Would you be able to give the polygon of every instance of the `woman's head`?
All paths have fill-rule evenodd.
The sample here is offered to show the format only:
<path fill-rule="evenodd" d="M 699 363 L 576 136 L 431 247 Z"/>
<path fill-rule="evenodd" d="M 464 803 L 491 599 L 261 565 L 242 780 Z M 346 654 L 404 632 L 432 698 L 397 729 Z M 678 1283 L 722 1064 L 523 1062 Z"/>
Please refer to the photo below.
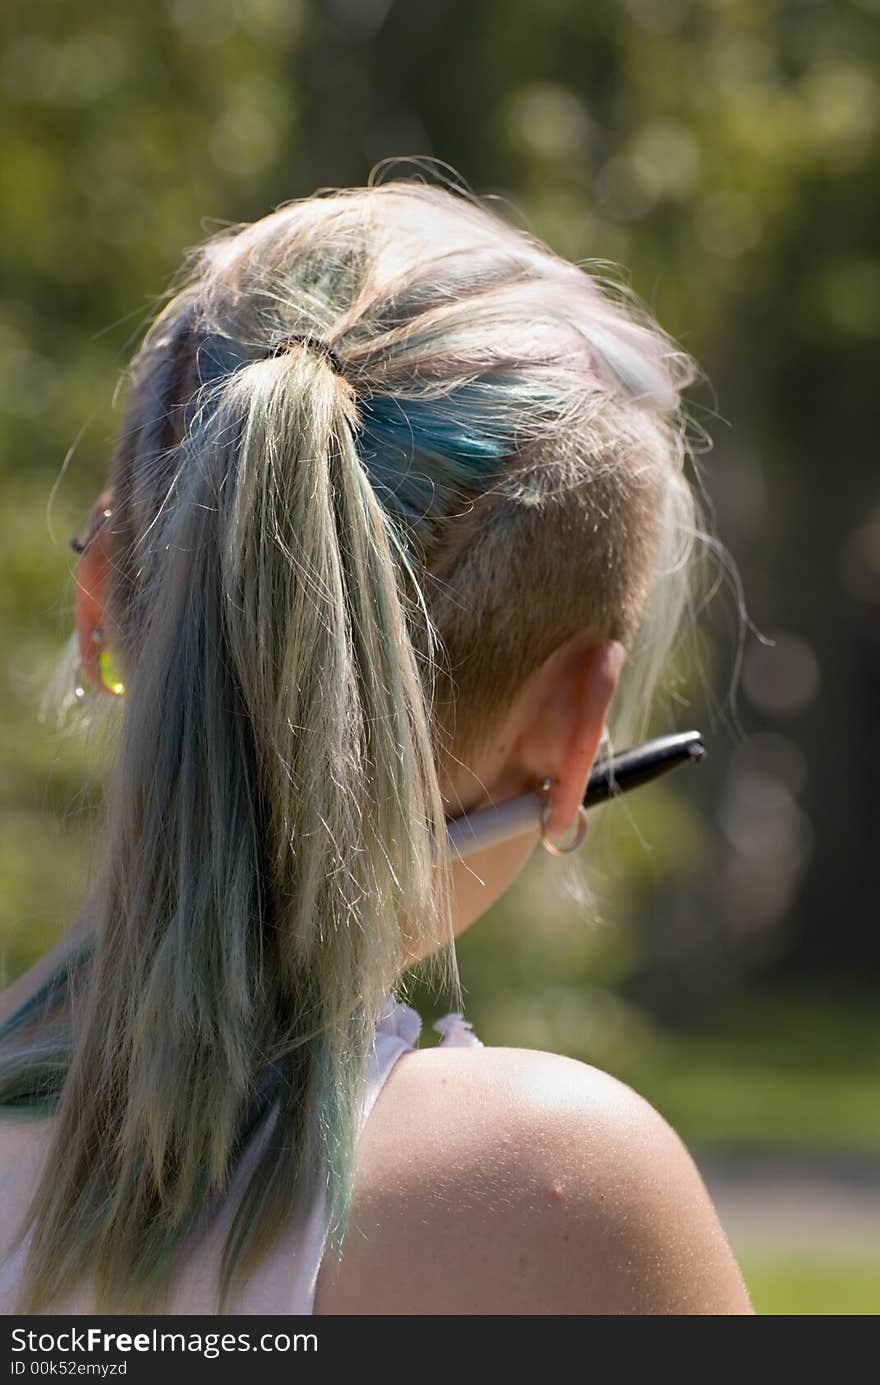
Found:
<path fill-rule="evenodd" d="M 135 664 L 144 641 L 142 596 L 164 551 L 153 536 L 181 500 L 181 432 L 187 425 L 198 446 L 211 435 L 209 417 L 224 411 L 226 426 L 264 428 L 272 467 L 302 462 L 300 429 L 327 426 L 321 408 L 341 408 L 362 470 L 387 520 L 397 568 L 411 571 L 440 642 L 429 649 L 439 747 L 463 755 L 479 742 L 531 671 L 571 636 L 584 633 L 633 645 L 657 571 L 674 567 L 693 529 L 693 499 L 682 474 L 680 389 L 694 378 L 693 364 L 652 322 L 602 289 L 597 280 L 463 196 L 416 182 L 393 182 L 294 202 L 253 224 L 222 233 L 190 254 L 182 286 L 153 325 L 133 366 L 134 394 L 112 476 L 117 573 L 108 597 L 126 665 Z M 330 342 L 342 361 L 342 379 L 306 348 L 275 353 L 275 344 L 299 332 Z M 649 635 L 661 645 L 668 630 L 652 628 Z M 297 399 L 302 412 L 277 407 Z"/>
<path fill-rule="evenodd" d="M 639 311 L 474 201 L 421 183 L 392 182 L 308 198 L 197 247 L 132 364 L 129 404 L 104 499 L 113 511 L 80 575 L 82 631 L 97 612 L 126 688 L 89 997 L 70 1068 L 89 1082 L 91 1120 L 99 1132 L 117 1129 L 110 1201 L 105 1169 L 44 1182 L 36 1221 L 44 1236 L 34 1262 L 45 1283 L 53 1228 L 72 1211 L 84 1248 L 101 1204 L 101 1283 L 150 1282 L 172 1254 L 206 1191 L 220 1187 L 248 1105 L 263 1086 L 277 1103 L 286 1141 L 258 1171 L 242 1211 L 243 1236 L 224 1267 L 258 1254 L 316 1156 L 327 1159 L 333 1214 L 344 1229 L 359 1079 L 378 1007 L 411 958 L 435 950 L 454 980 L 453 904 L 444 822 L 458 811 L 490 763 L 496 790 L 522 769 L 553 773 L 534 727 L 568 707 L 576 765 L 565 781 L 571 804 L 593 758 L 625 648 L 636 697 L 667 648 L 684 596 L 682 561 L 694 530 L 693 498 L 684 478 L 679 390 L 695 377 L 691 360 Z M 68 1082 L 61 1124 L 85 1144 L 86 1130 Z"/>
<path fill-rule="evenodd" d="M 596 280 L 471 200 L 418 182 L 393 182 L 294 202 L 252 225 L 223 233 L 191 253 L 179 288 L 149 332 L 133 368 L 133 395 L 112 475 L 111 578 L 104 626 L 116 634 L 129 682 L 137 681 L 148 621 L 167 606 L 166 538 L 193 505 L 215 506 L 222 533 L 216 583 L 248 592 L 239 621 L 226 624 L 254 726 L 283 722 L 274 750 L 285 780 L 290 770 L 283 726 L 297 699 L 288 679 L 268 676 L 303 655 L 309 562 L 290 512 L 292 488 L 310 506 L 309 472 L 329 438 L 358 484 L 374 530 L 409 608 L 362 593 L 377 621 L 377 642 L 357 651 L 364 686 L 389 682 L 377 658 L 398 658 L 405 625 L 418 662 L 398 689 L 390 738 L 377 752 L 388 757 L 408 718 L 420 722 L 422 685 L 434 759 L 449 813 L 497 795 L 485 776 L 482 751 L 503 741 L 512 707 L 528 681 L 571 640 L 618 641 L 631 653 L 653 588 L 655 600 L 619 717 L 646 704 L 646 689 L 668 645 L 684 589 L 680 561 L 693 529 L 693 500 L 682 470 L 679 391 L 693 376 L 693 364 L 659 329 L 604 291 Z M 333 644 L 311 658 L 321 704 L 352 693 L 333 661 Z M 313 505 L 310 522 L 327 524 L 320 543 L 335 542 L 330 491 Z M 331 344 L 341 369 L 313 350 L 299 336 Z M 356 612 L 344 612 L 361 580 L 355 581 L 333 617 L 344 625 Z M 332 748 L 317 745 L 314 774 Z M 181 584 L 192 574 L 185 557 L 178 565 Z"/>

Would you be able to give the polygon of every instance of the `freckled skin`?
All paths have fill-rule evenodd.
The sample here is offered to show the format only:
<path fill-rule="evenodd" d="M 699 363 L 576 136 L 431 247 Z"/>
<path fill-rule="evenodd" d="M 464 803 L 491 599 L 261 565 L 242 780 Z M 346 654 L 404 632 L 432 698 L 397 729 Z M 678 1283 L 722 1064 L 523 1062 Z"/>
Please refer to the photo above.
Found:
<path fill-rule="evenodd" d="M 482 1049 L 432 1049 L 405 1054 L 392 1071 L 363 1135 L 351 1224 L 356 1229 L 335 1272 L 326 1261 L 319 1277 L 315 1311 L 320 1314 L 751 1314 L 743 1282 L 697 1170 L 677 1135 L 642 1098 L 607 1074 L 561 1055 L 495 1047 Z"/>

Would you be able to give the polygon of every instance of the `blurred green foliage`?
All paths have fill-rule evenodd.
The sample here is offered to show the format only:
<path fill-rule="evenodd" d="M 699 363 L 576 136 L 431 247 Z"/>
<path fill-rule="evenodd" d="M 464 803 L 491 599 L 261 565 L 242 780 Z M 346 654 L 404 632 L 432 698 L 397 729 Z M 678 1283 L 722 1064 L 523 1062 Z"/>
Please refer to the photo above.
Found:
<path fill-rule="evenodd" d="M 731 999 L 711 1021 L 671 1030 L 627 996 L 627 980 L 639 956 L 638 911 L 617 893 L 614 919 L 554 898 L 553 871 L 558 862 L 538 852 L 512 891 L 459 940 L 458 953 L 465 989 L 466 1012 L 483 1042 L 561 1052 L 611 1072 L 646 1097 L 696 1149 L 797 1150 L 826 1155 L 880 1155 L 880 1012 L 873 987 L 800 981 L 757 985 Z M 430 1024 L 442 1009 L 426 988 L 412 987 L 410 1000 L 425 1018 L 424 1047 L 439 1041 Z"/>

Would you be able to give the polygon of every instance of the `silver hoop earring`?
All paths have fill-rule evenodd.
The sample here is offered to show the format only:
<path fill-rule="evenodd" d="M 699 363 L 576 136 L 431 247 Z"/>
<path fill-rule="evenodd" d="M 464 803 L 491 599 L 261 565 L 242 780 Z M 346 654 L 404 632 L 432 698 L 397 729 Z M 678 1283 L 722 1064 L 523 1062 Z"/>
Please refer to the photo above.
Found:
<path fill-rule="evenodd" d="M 586 836 L 588 825 L 587 811 L 582 803 L 578 808 L 578 824 L 574 839 L 566 844 L 560 845 L 552 841 L 546 830 L 546 824 L 552 804 L 548 797 L 541 807 L 540 814 L 540 833 L 542 846 L 551 854 L 558 856 L 568 854 L 576 850 L 583 842 Z M 544 794 L 548 794 L 553 782 L 550 778 L 543 780 L 540 787 Z"/>

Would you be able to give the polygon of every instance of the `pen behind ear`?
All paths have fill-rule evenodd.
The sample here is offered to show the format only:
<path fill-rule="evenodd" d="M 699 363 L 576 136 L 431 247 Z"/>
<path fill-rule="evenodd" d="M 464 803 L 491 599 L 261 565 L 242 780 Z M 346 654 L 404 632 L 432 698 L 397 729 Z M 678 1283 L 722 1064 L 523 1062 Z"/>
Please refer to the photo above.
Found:
<path fill-rule="evenodd" d="M 586 808 L 598 805 L 612 797 L 644 784 L 682 764 L 699 762 L 706 752 L 699 732 L 692 731 L 658 738 L 623 752 L 597 764 L 592 771 L 583 802 Z M 539 830 L 541 807 L 546 799 L 537 789 L 473 813 L 463 815 L 447 823 L 447 832 L 453 857 L 462 858 L 532 829 Z"/>
<path fill-rule="evenodd" d="M 583 802 L 585 807 L 592 807 L 619 793 L 635 788 L 683 764 L 697 762 L 705 756 L 705 747 L 699 732 L 691 731 L 659 737 L 596 764 L 590 776 Z"/>

